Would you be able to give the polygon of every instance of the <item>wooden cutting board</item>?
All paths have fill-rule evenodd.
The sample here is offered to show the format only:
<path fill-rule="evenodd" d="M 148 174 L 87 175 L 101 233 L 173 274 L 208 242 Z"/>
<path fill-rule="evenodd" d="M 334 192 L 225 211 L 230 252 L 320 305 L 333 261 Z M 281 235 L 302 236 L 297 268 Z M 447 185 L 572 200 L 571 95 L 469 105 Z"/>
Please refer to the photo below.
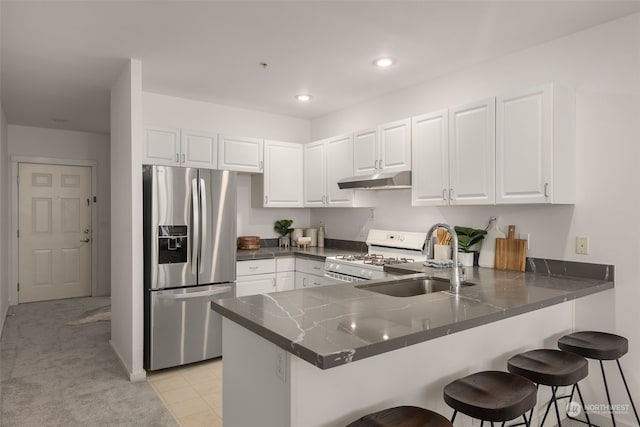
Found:
<path fill-rule="evenodd" d="M 260 236 L 239 236 L 237 239 L 237 248 L 243 250 L 256 250 L 260 249 Z"/>
<path fill-rule="evenodd" d="M 508 234 L 506 238 L 496 238 L 495 257 L 495 269 L 502 270 L 511 270 L 524 272 L 526 264 L 527 244 L 527 240 L 521 239 L 515 239 L 515 225 L 509 225 L 508 230 Z"/>

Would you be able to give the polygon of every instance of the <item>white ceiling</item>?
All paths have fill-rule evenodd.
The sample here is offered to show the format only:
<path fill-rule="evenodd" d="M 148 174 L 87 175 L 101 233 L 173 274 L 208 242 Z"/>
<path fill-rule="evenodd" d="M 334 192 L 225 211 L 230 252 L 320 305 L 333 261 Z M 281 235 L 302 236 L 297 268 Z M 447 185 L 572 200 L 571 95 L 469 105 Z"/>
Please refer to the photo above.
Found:
<path fill-rule="evenodd" d="M 311 119 L 511 52 L 552 40 L 630 14 L 640 12 L 640 0 L 626 1 L 420 1 L 318 2 L 176 1 L 1 1 L 1 73 L 2 103 L 8 123 L 99 132 L 109 132 L 109 89 L 128 57 L 142 60 L 144 90 Z M 397 58 L 397 64 L 386 71 L 371 66 L 374 58 L 387 55 Z M 293 96 L 304 91 L 315 95 L 308 104 L 299 104 Z M 264 70 L 259 62 L 270 64 Z M 66 119 L 62 124 L 51 119 Z"/>

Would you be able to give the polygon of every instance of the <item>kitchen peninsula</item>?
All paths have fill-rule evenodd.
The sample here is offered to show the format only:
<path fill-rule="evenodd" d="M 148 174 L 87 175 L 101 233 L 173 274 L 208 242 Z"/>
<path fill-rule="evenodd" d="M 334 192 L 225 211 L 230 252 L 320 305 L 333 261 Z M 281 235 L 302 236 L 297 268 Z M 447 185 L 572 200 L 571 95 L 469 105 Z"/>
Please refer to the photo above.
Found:
<path fill-rule="evenodd" d="M 573 305 L 576 298 L 599 298 L 599 293 L 613 288 L 613 266 L 593 266 L 584 277 L 550 274 L 540 269 L 559 264 L 560 271 L 567 271 L 567 266 L 557 261 L 539 264 L 529 261 L 539 271 L 524 273 L 477 268 L 467 270 L 467 280 L 473 286 L 463 286 L 459 296 L 443 291 L 403 298 L 379 294 L 349 283 L 269 294 L 219 300 L 211 304 L 213 309 L 223 315 L 224 407 L 225 426 L 340 426 L 378 409 L 403 404 L 427 407 L 449 417 L 451 410 L 442 402 L 442 388 L 449 381 L 480 369 L 504 369 L 506 361 L 513 354 L 537 347 L 555 347 L 555 339 L 574 328 Z M 414 274 L 391 280 L 399 281 L 424 275 L 448 279 L 448 271 L 428 269 L 417 263 L 395 266 L 393 271 Z"/>

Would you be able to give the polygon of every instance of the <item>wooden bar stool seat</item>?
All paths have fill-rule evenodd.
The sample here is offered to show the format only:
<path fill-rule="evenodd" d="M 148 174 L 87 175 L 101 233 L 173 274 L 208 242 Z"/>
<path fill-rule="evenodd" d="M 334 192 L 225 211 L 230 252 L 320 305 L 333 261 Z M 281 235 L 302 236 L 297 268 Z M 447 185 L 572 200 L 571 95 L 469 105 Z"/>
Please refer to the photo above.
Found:
<path fill-rule="evenodd" d="M 374 413 L 368 414 L 349 424 L 347 427 L 452 427 L 451 422 L 440 414 L 423 408 L 412 406 L 400 406 L 382 410 Z"/>
<path fill-rule="evenodd" d="M 608 404 L 613 425 L 615 427 L 616 423 L 608 385 L 604 368 L 603 361 L 608 360 L 615 360 L 617 365 L 637 422 L 640 426 L 640 417 L 637 410 L 624 375 L 619 359 L 628 352 L 628 340 L 624 337 L 614 334 L 597 331 L 582 331 L 566 335 L 562 337 L 558 340 L 558 347 L 562 350 L 580 355 L 586 358 L 591 359 L 598 360 L 600 365 Z"/>
<path fill-rule="evenodd" d="M 526 415 L 536 404 L 537 389 L 531 381 L 523 377 L 506 372 L 496 371 L 483 371 L 456 380 L 445 386 L 443 393 L 445 402 L 455 410 L 451 420 L 453 422 L 458 412 L 480 420 L 489 422 L 506 422 L 522 416 L 527 426 L 529 425 Z"/>
<path fill-rule="evenodd" d="M 577 384 L 588 375 L 588 363 L 586 359 L 579 355 L 558 350 L 546 349 L 538 349 L 516 355 L 508 360 L 507 366 L 509 372 L 522 376 L 537 384 L 550 386 L 552 390 L 552 398 L 548 404 L 540 426 L 544 424 L 552 403 L 554 404 L 557 418 L 557 425 L 561 427 L 561 419 L 557 401 L 560 398 L 556 395 L 558 387 L 572 385 L 577 388 L 583 409 L 585 407 L 580 390 Z M 587 424 L 591 424 L 587 414 Z M 570 396 L 561 396 L 565 398 Z"/>

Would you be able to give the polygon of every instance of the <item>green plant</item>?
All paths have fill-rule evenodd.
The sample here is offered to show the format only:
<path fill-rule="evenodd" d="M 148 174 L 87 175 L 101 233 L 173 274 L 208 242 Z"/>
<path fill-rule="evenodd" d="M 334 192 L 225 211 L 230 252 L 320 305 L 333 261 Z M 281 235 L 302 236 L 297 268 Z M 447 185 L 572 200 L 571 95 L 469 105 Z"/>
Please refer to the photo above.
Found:
<path fill-rule="evenodd" d="M 475 252 L 469 248 L 477 243 L 481 241 L 487 233 L 487 231 L 468 227 L 455 226 L 454 229 L 458 237 L 459 250 L 463 252 Z"/>
<path fill-rule="evenodd" d="M 288 234 L 293 230 L 293 229 L 289 227 L 293 224 L 293 220 L 287 219 L 280 219 L 282 220 L 277 220 L 274 225 L 274 231 L 276 231 L 280 236 L 284 237 Z"/>

